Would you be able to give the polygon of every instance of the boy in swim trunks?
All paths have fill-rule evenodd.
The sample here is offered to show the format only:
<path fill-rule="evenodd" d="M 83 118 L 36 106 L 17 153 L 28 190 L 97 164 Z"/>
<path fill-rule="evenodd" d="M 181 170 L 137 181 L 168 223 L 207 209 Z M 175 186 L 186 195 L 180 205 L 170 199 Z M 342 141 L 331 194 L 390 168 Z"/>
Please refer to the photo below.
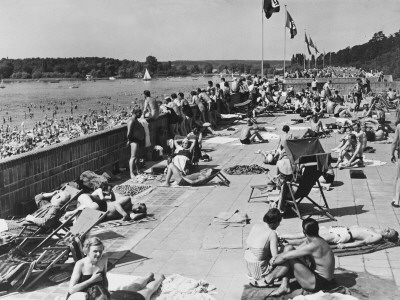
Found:
<path fill-rule="evenodd" d="M 265 129 L 263 128 L 259 128 L 258 126 L 254 125 L 252 121 L 250 119 L 247 123 L 247 126 L 246 126 L 241 130 L 240 141 L 243 144 L 250 144 L 254 141 L 256 137 L 258 138 L 259 142 L 268 142 L 267 140 L 263 139 L 259 132 L 257 131 Z"/>

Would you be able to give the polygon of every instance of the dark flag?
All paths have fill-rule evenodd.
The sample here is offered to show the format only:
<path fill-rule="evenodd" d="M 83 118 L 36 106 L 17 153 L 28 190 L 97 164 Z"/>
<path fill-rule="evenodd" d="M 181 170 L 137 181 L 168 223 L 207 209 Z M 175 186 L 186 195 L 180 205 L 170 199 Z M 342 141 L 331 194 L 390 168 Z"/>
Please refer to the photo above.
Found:
<path fill-rule="evenodd" d="M 280 10 L 280 5 L 278 1 L 279 0 L 262 0 L 264 1 L 263 5 L 263 9 L 265 13 L 266 18 L 269 19 L 272 15 L 273 13 L 281 11 Z"/>
<path fill-rule="evenodd" d="M 315 49 L 314 43 L 313 42 L 310 36 L 309 41 L 309 45 Z"/>
<path fill-rule="evenodd" d="M 307 50 L 308 48 L 309 55 L 311 55 L 311 52 L 309 46 L 310 46 L 309 43 L 306 33 L 305 36 L 305 41 L 307 45 Z"/>
<path fill-rule="evenodd" d="M 295 24 L 290 14 L 288 13 L 290 12 L 287 12 L 286 25 L 286 27 L 290 29 L 291 39 L 295 38 L 294 37 L 297 33 L 297 29 Z"/>

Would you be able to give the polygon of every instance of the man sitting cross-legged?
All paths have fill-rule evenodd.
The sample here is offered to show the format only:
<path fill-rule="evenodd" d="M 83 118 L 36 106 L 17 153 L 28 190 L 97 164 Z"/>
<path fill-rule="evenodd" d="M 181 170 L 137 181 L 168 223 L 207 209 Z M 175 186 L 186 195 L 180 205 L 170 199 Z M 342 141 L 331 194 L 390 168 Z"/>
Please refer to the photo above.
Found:
<path fill-rule="evenodd" d="M 288 276 L 292 272 L 297 281 L 303 289 L 313 292 L 317 292 L 325 289 L 329 289 L 332 283 L 335 266 L 335 261 L 333 253 L 329 245 L 324 239 L 319 236 L 319 226 L 317 221 L 311 218 L 306 218 L 302 223 L 303 231 L 306 238 L 305 242 L 295 249 L 292 245 L 285 246 L 284 252 L 271 259 L 270 264 L 274 269 L 265 278 L 266 284 L 271 283 L 278 278 L 283 278 L 281 286 L 270 295 L 277 296 L 290 293 L 289 279 Z"/>
<path fill-rule="evenodd" d="M 242 144 L 250 144 L 254 141 L 256 137 L 258 138 L 259 142 L 268 142 L 267 140 L 263 139 L 259 132 L 261 130 L 265 130 L 265 128 L 259 127 L 258 126 L 253 124 L 253 123 L 250 119 L 247 123 L 247 126 L 243 127 L 241 131 L 240 138 L 241 145 Z"/>

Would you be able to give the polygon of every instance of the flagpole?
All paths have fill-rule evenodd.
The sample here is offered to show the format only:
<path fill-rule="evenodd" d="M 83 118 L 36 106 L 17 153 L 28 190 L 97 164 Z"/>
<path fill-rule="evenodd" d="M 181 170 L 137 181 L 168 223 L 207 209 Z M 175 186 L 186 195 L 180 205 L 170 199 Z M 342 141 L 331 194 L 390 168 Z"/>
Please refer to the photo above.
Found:
<path fill-rule="evenodd" d="M 324 50 L 323 61 L 323 70 L 324 68 L 324 62 L 325 52 Z"/>
<path fill-rule="evenodd" d="M 305 72 L 306 66 L 306 55 L 307 51 L 306 49 L 303 61 L 304 65 L 303 69 L 304 69 Z M 305 34 L 306 36 L 306 29 L 304 29 Z M 307 43 L 306 46 L 307 48 Z"/>
<path fill-rule="evenodd" d="M 285 6 L 285 15 L 286 19 L 285 17 L 284 30 L 284 54 L 283 71 L 283 79 L 285 79 L 285 65 L 286 49 L 286 29 L 287 17 L 286 4 Z"/>
<path fill-rule="evenodd" d="M 264 37 L 263 30 L 263 22 L 264 18 L 263 13 L 263 1 L 261 1 L 262 3 L 261 15 L 262 17 L 262 49 L 261 54 L 262 58 L 261 63 L 261 74 L 262 78 L 264 77 L 263 68 L 263 54 L 264 50 L 263 52 L 264 47 L 263 38 Z"/>

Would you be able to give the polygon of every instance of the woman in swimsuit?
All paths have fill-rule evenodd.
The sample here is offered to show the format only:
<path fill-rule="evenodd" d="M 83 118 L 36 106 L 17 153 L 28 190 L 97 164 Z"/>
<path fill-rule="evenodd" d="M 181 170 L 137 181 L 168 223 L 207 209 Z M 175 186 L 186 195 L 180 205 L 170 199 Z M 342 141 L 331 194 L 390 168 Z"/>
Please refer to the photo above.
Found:
<path fill-rule="evenodd" d="M 282 219 L 282 215 L 278 209 L 272 207 L 264 216 L 263 220 L 264 224 L 255 224 L 252 228 L 246 241 L 247 247 L 244 256 L 247 265 L 248 275 L 252 280 L 251 284 L 259 286 L 264 285 L 257 282 L 261 279 L 268 273 L 270 259 L 278 255 L 278 237 L 276 231 Z"/>
<path fill-rule="evenodd" d="M 389 227 L 382 229 L 363 227 L 355 225 L 350 227 L 342 226 L 332 226 L 328 228 L 324 227 L 320 227 L 320 236 L 330 244 L 336 244 L 340 249 L 365 245 L 375 243 L 385 239 L 392 242 L 397 242 L 399 238 L 399 235 L 397 231 Z M 294 234 L 282 234 L 280 237 L 288 241 L 292 245 L 297 245 L 302 243 L 305 237 L 304 233 L 296 233 Z"/>
<path fill-rule="evenodd" d="M 100 239 L 94 237 L 86 240 L 84 246 L 84 251 L 87 256 L 76 262 L 74 267 L 69 286 L 69 292 L 67 296 L 67 300 L 72 294 L 80 293 L 86 296 L 86 292 L 93 286 L 98 285 L 108 288 L 108 283 L 106 275 L 107 271 L 107 258 L 103 256 L 104 246 Z M 74 298 L 78 296 L 74 294 Z M 85 300 L 85 297 L 81 298 Z"/>
<path fill-rule="evenodd" d="M 94 237 L 86 240 L 84 249 L 87 255 L 86 257 L 76 262 L 71 278 L 69 288 L 69 292 L 67 296 L 68 300 L 77 299 L 97 299 L 99 295 L 104 297 L 100 299 L 109 299 L 107 273 L 107 258 L 103 257 L 104 247 L 100 239 Z M 146 277 L 141 277 L 126 286 L 121 287 L 121 290 L 132 292 L 130 294 L 132 300 L 149 300 L 156 290 L 157 291 L 165 277 L 162 275 L 157 279 L 154 278 L 154 274 L 152 273 Z"/>

